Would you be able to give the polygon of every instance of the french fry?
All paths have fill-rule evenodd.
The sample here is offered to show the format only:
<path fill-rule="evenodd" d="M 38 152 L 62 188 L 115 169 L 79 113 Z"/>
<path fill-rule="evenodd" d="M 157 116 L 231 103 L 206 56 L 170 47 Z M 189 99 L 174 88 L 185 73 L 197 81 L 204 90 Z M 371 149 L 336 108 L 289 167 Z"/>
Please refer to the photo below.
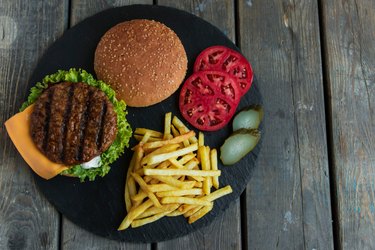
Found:
<path fill-rule="evenodd" d="M 150 191 L 155 193 L 156 192 L 161 192 L 166 191 L 177 190 L 180 188 L 166 184 L 152 184 L 148 186 L 148 187 Z"/>
<path fill-rule="evenodd" d="M 182 134 L 186 133 L 186 132 L 190 130 L 186 127 L 186 126 L 178 117 L 174 116 L 172 120 L 172 124 L 176 127 L 178 131 Z M 192 143 L 197 143 L 198 141 L 196 137 L 194 136 L 190 138 L 189 137 L 189 141 Z"/>
<path fill-rule="evenodd" d="M 178 117 L 174 116 L 172 120 L 172 124 L 178 129 L 180 130 L 181 129 L 187 131 L 188 129 Z"/>
<path fill-rule="evenodd" d="M 142 219 L 138 219 L 133 221 L 131 224 L 132 227 L 134 228 L 139 227 L 144 225 L 155 221 L 158 220 L 163 217 L 169 213 L 170 213 L 168 210 L 167 212 L 163 212 L 158 214 L 153 215 L 153 216 Z"/>
<path fill-rule="evenodd" d="M 198 167 L 199 161 L 195 158 L 194 158 L 184 165 L 185 169 L 191 170 L 197 168 L 195 169 L 199 169 Z"/>
<path fill-rule="evenodd" d="M 143 180 L 148 184 L 154 179 L 150 176 L 144 176 L 144 174 L 142 175 L 138 173 L 136 173 L 143 177 Z M 143 171 L 142 172 L 143 174 Z"/>
<path fill-rule="evenodd" d="M 211 211 L 213 207 L 213 203 L 210 204 L 212 205 L 202 207 L 201 209 L 192 215 L 190 216 L 188 220 L 189 224 L 191 224 L 197 220 L 201 218 L 206 214 Z"/>
<path fill-rule="evenodd" d="M 198 182 L 202 182 L 206 179 L 200 176 L 189 176 L 193 178 L 192 179 Z M 201 170 L 197 170 L 195 171 L 199 171 Z"/>
<path fill-rule="evenodd" d="M 197 188 L 202 188 L 203 186 L 203 182 L 199 181 L 196 181 L 194 187 Z"/>
<path fill-rule="evenodd" d="M 178 136 L 186 133 L 190 131 L 188 129 L 184 129 L 182 133 L 181 129 L 180 131 L 176 129 L 176 127 L 172 125 L 171 124 L 172 133 L 174 137 L 178 137 Z M 189 139 L 185 139 L 187 140 L 182 141 L 182 143 L 184 146 L 185 147 L 189 146 L 190 144 L 190 143 Z"/>
<path fill-rule="evenodd" d="M 147 193 L 145 192 L 141 189 L 136 195 L 132 196 L 131 195 L 131 200 L 135 202 L 137 202 L 141 201 L 145 198 L 147 197 Z"/>
<path fill-rule="evenodd" d="M 155 155 L 151 156 L 147 162 L 143 162 L 147 165 L 153 164 L 160 163 L 166 160 L 184 155 L 194 151 L 198 149 L 198 148 L 197 144 L 193 144 L 189 146 L 181 149 L 179 149 L 173 152 Z"/>
<path fill-rule="evenodd" d="M 158 184 L 159 182 L 159 180 L 153 178 L 149 183 L 150 185 L 153 184 Z"/>
<path fill-rule="evenodd" d="M 151 137 L 161 138 L 159 139 L 163 138 L 163 134 L 160 132 L 154 130 L 143 128 L 136 128 L 134 132 L 134 134 L 141 135 L 143 136 L 146 132 L 149 132 Z"/>
<path fill-rule="evenodd" d="M 164 169 L 168 168 L 171 164 L 169 161 L 165 161 L 163 162 L 156 166 L 158 167 L 155 168 L 160 169 Z"/>
<path fill-rule="evenodd" d="M 127 184 L 127 188 L 129 189 L 129 195 L 132 196 L 136 194 L 137 193 L 136 189 L 136 185 L 133 177 L 131 176 L 129 176 Z"/>
<path fill-rule="evenodd" d="M 132 193 L 130 194 L 134 195 L 136 193 L 135 188 L 135 187 L 134 185 L 134 189 L 132 189 L 133 188 L 128 186 L 128 181 L 131 176 L 130 175 L 131 171 L 132 173 L 134 168 L 136 155 L 134 153 L 133 155 L 130 162 L 127 172 L 126 181 L 126 187 L 131 188 L 132 190 Z"/>
<path fill-rule="evenodd" d="M 143 157 L 146 158 L 146 159 L 153 155 L 155 155 L 165 153 L 172 152 L 176 150 L 180 147 L 180 144 L 176 143 L 172 144 L 170 144 L 164 145 L 156 149 L 151 152 L 148 153 Z"/>
<path fill-rule="evenodd" d="M 195 159 L 194 160 L 195 156 L 194 154 L 190 154 L 183 156 L 180 160 L 176 160 L 175 158 L 168 159 L 169 162 L 177 168 L 182 169 L 192 169 L 196 166 L 194 165 L 198 165 L 199 162 Z M 186 165 L 183 164 L 187 163 L 186 164 Z"/>
<path fill-rule="evenodd" d="M 199 147 L 204 146 L 204 134 L 201 132 L 199 132 L 198 137 L 198 145 Z"/>
<path fill-rule="evenodd" d="M 140 142 L 140 146 L 141 145 L 147 142 L 151 136 L 151 132 L 150 131 L 146 131 L 146 132 Z"/>
<path fill-rule="evenodd" d="M 182 164 L 174 158 L 168 159 L 168 161 L 174 166 L 179 169 L 184 169 L 184 165 Z"/>
<path fill-rule="evenodd" d="M 171 125 L 171 131 L 174 137 L 176 137 L 180 135 L 179 131 L 176 129 L 174 125 Z"/>
<path fill-rule="evenodd" d="M 187 218 L 194 214 L 204 206 L 200 206 L 190 205 L 191 206 L 186 206 L 185 210 L 188 210 L 182 215 L 186 218 Z"/>
<path fill-rule="evenodd" d="M 232 193 L 232 189 L 231 186 L 228 185 L 220 189 L 216 190 L 208 195 L 204 197 L 200 198 L 208 201 L 213 201 L 225 195 Z"/>
<path fill-rule="evenodd" d="M 144 212 L 145 210 L 153 205 L 153 203 L 149 198 L 148 200 L 138 206 L 133 206 L 132 208 L 121 223 L 118 229 L 119 230 L 124 230 L 130 226 L 134 219 Z"/>
<path fill-rule="evenodd" d="M 179 160 L 177 161 L 181 164 L 184 164 L 195 158 L 195 154 L 191 153 L 185 155 Z"/>
<path fill-rule="evenodd" d="M 195 135 L 195 133 L 194 131 L 190 131 L 186 133 L 185 133 L 173 138 L 172 139 L 159 141 L 151 142 L 144 144 L 143 147 L 146 151 L 146 149 L 151 149 L 161 147 L 165 145 L 172 144 L 180 143 L 186 140 Z"/>
<path fill-rule="evenodd" d="M 127 188 L 125 188 L 124 199 L 125 197 L 125 203 L 126 211 L 129 212 L 132 206 L 132 202 L 130 198 L 129 189 Z"/>
<path fill-rule="evenodd" d="M 217 190 L 216 190 L 208 195 L 198 198 L 200 199 L 211 202 L 219 198 L 232 192 L 232 190 L 230 186 L 229 185 Z M 193 205 L 189 204 L 191 205 L 186 205 L 182 208 L 186 211 L 184 212 L 191 210 L 189 209 L 193 209 L 196 205 Z"/>
<path fill-rule="evenodd" d="M 132 205 L 132 203 L 130 199 L 131 195 L 134 195 L 136 192 L 136 187 L 134 181 L 135 180 L 133 180 L 129 182 L 129 179 L 133 179 L 130 175 L 130 174 L 133 170 L 135 161 L 135 156 L 133 153 L 127 172 L 126 180 L 125 185 L 125 193 L 124 191 L 125 205 L 128 213 Z"/>
<path fill-rule="evenodd" d="M 170 185 L 181 189 L 186 189 L 193 188 L 195 184 L 195 181 L 185 181 L 183 182 L 176 179 L 170 176 L 151 176 L 155 179 L 158 179 L 159 181 Z"/>
<path fill-rule="evenodd" d="M 156 195 L 158 197 L 162 197 L 177 196 L 194 195 L 202 195 L 203 193 L 202 189 L 194 188 L 192 189 L 185 189 L 177 190 L 167 191 L 157 192 Z"/>
<path fill-rule="evenodd" d="M 180 146 L 179 144 L 168 144 L 170 145 L 165 145 L 157 149 L 152 152 L 148 153 L 146 156 L 145 155 L 141 161 L 141 164 L 145 164 L 152 156 L 165 153 L 173 152 L 177 150 Z"/>
<path fill-rule="evenodd" d="M 189 140 L 185 140 L 181 143 L 183 143 L 184 147 L 186 147 L 190 145 L 190 144 Z"/>
<path fill-rule="evenodd" d="M 144 172 L 146 176 L 150 175 L 155 176 L 170 176 L 177 175 L 196 176 L 201 176 L 199 177 L 208 176 L 220 176 L 221 172 L 220 170 L 198 170 L 178 169 L 146 169 L 145 167 Z"/>
<path fill-rule="evenodd" d="M 198 150 L 198 154 L 200 157 L 202 170 L 206 170 L 206 171 L 210 169 L 208 157 L 206 148 L 205 146 L 201 146 Z M 211 179 L 209 178 L 205 178 L 205 179 L 203 182 L 203 191 L 205 194 L 209 194 L 211 190 Z"/>
<path fill-rule="evenodd" d="M 140 127 L 135 130 L 134 137 L 140 142 L 132 148 L 134 153 L 127 172 L 124 196 L 125 198 L 127 214 L 118 229 L 123 230 L 129 227 L 138 227 L 155 221 L 165 216 L 169 217 L 182 215 L 187 218 L 189 223 L 193 223 L 212 210 L 214 200 L 232 192 L 231 186 L 227 186 L 219 189 L 219 177 L 221 172 L 218 168 L 217 151 L 204 145 L 204 135 L 201 131 L 196 139 L 195 132 L 188 129 L 183 122 L 176 117 L 172 117 L 172 113 L 166 113 L 164 119 L 164 133 Z M 216 190 L 211 193 L 212 185 Z"/>
<path fill-rule="evenodd" d="M 176 210 L 174 211 L 169 213 L 165 216 L 172 217 L 179 216 L 183 214 L 183 213 L 178 210 Z"/>
<path fill-rule="evenodd" d="M 161 208 L 160 208 L 153 206 L 149 208 L 137 217 L 136 220 L 142 219 L 152 216 L 156 214 L 167 212 L 167 211 Z"/>
<path fill-rule="evenodd" d="M 133 207 L 136 207 L 140 205 L 141 203 L 142 205 L 142 201 L 140 200 L 138 201 L 133 201 L 132 203 Z"/>
<path fill-rule="evenodd" d="M 159 201 L 155 195 L 154 194 L 154 193 L 149 190 L 148 187 L 147 183 L 137 174 L 135 173 L 131 173 L 131 174 L 135 180 L 139 185 L 142 190 L 146 193 L 149 198 L 154 204 L 157 207 L 161 207 L 161 205 Z"/>
<path fill-rule="evenodd" d="M 154 206 L 153 206 L 149 208 L 136 218 L 136 219 L 140 219 L 155 215 L 156 214 L 166 212 L 170 212 L 175 210 L 181 205 L 177 204 L 166 204 L 159 208 Z"/>
<path fill-rule="evenodd" d="M 184 204 L 199 205 L 207 206 L 211 204 L 209 201 L 203 200 L 198 198 L 180 197 L 175 196 L 173 197 L 164 197 L 161 199 L 161 203 L 163 204 L 178 203 Z"/>
<path fill-rule="evenodd" d="M 200 206 L 189 204 L 185 204 L 181 205 L 178 209 L 182 214 L 186 214 L 188 211 Z"/>
<path fill-rule="evenodd" d="M 210 151 L 210 147 L 209 146 L 205 146 L 206 152 L 206 156 L 205 154 L 206 159 L 205 160 L 207 165 L 207 169 L 209 170 L 213 170 L 211 168 Z M 207 177 L 206 179 L 208 183 L 208 188 L 211 193 L 212 183 L 212 177 Z"/>
<path fill-rule="evenodd" d="M 138 147 L 135 151 L 135 153 L 136 157 L 135 155 L 134 170 L 132 171 L 138 171 L 136 170 L 141 169 L 141 158 L 142 160 L 144 153 L 144 149 L 143 151 L 142 147 Z"/>
<path fill-rule="evenodd" d="M 214 170 L 218 170 L 217 155 L 217 150 L 215 149 L 211 149 L 210 153 L 210 157 L 211 161 L 210 160 L 211 165 L 211 169 Z M 215 176 L 216 177 L 212 177 L 212 185 L 217 189 L 219 189 L 219 178 Z"/>
<path fill-rule="evenodd" d="M 138 135 L 134 134 L 133 137 L 139 142 L 145 137 L 142 135 Z M 159 141 L 160 141 L 160 138 L 154 137 L 149 137 L 148 140 L 148 142 Z"/>
<path fill-rule="evenodd" d="M 171 112 L 169 112 L 165 114 L 164 131 L 163 139 L 166 140 L 171 138 L 171 116 L 172 116 Z"/>

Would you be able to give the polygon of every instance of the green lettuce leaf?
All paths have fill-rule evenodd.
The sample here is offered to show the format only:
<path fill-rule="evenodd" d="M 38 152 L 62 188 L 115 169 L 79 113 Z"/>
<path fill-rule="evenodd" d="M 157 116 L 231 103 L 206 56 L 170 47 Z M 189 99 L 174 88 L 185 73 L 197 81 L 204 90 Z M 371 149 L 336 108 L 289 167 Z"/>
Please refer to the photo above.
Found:
<path fill-rule="evenodd" d="M 72 82 L 84 82 L 91 86 L 96 87 L 105 93 L 114 106 L 114 109 L 117 114 L 117 118 L 118 130 L 117 135 L 113 143 L 106 151 L 101 154 L 101 160 L 100 167 L 97 168 L 85 169 L 78 165 L 72 167 L 62 172 L 62 174 L 66 174 L 79 177 L 82 182 L 87 178 L 91 181 L 95 180 L 96 176 L 105 176 L 110 170 L 110 164 L 114 162 L 124 152 L 125 148 L 129 146 L 129 140 L 132 134 L 132 131 L 130 126 L 126 119 L 127 112 L 125 102 L 117 100 L 115 96 L 115 91 L 108 85 L 101 80 L 97 80 L 90 74 L 84 70 L 81 69 L 77 70 L 73 68 L 67 71 L 63 70 L 60 70 L 56 73 L 45 76 L 41 82 L 37 82 L 35 86 L 31 88 L 27 101 L 21 106 L 20 111 L 24 110 L 36 101 L 42 93 L 49 85 L 65 81 Z"/>

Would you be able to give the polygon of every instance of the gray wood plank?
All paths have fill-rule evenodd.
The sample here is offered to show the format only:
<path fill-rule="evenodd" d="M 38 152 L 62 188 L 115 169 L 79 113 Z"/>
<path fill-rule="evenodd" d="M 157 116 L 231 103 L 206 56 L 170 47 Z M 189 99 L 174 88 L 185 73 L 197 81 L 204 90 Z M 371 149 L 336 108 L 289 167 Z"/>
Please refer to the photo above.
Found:
<path fill-rule="evenodd" d="M 375 156 L 375 46 L 375 2 L 371 0 L 351 0 L 347 1 L 322 1 L 325 51 L 326 62 L 328 91 L 331 117 L 333 165 L 334 179 L 336 190 L 335 195 L 338 207 L 339 247 L 343 249 L 375 249 Z"/>
<path fill-rule="evenodd" d="M 265 102 L 265 125 L 266 129 L 261 153 L 255 173 L 248 186 L 246 200 L 248 249 L 333 249 L 331 215 L 329 177 L 323 84 L 322 77 L 318 11 L 317 1 L 284 1 L 270 1 L 266 4 L 262 1 L 239 1 L 240 47 L 252 63 Z"/>
<path fill-rule="evenodd" d="M 37 190 L 30 170 L 17 151 L 6 132 L 4 122 L 17 112 L 29 91 L 26 87 L 33 69 L 43 52 L 57 37 L 61 35 L 67 24 L 66 19 L 68 2 L 55 0 L 46 2 L 34 1 L 12 1 L 0 0 L 0 125 L 0 191 L 0 249 L 57 249 L 59 242 L 59 215 Z"/>
<path fill-rule="evenodd" d="M 112 240 L 94 235 L 91 233 L 77 226 L 68 220 L 63 217 L 63 225 L 61 235 L 61 249 L 73 250 L 77 249 L 78 250 L 90 249 L 91 250 L 100 250 L 104 249 L 107 250 L 123 249 L 130 250 L 151 250 L 151 244 L 147 244 L 141 243 L 137 244 L 133 243 L 121 242 Z"/>
<path fill-rule="evenodd" d="M 63 216 L 63 228 L 61 237 L 62 239 L 62 249 L 77 249 L 81 250 L 86 249 L 123 249 L 144 250 L 151 249 L 151 244 L 136 244 L 123 242 L 119 242 L 100 237 L 97 236 L 80 228 L 65 218 Z M 152 4 L 152 0 L 133 0 L 111 1 L 88 1 L 90 0 L 79 1 L 73 0 L 71 4 L 71 13 L 70 20 L 71 27 L 86 18 L 99 12 L 109 8 L 122 6 L 132 4 Z"/>
<path fill-rule="evenodd" d="M 163 250 L 164 249 L 211 249 L 242 249 L 241 234 L 241 224 L 240 201 L 238 200 L 222 215 L 220 217 L 216 218 L 214 222 L 208 226 L 191 234 L 173 240 L 162 242 L 157 244 L 157 249 Z M 184 1 L 158 0 L 159 5 L 169 6 L 188 11 L 208 21 L 220 29 L 233 41 L 235 41 L 235 33 L 234 2 L 229 0 L 197 1 Z"/>
<path fill-rule="evenodd" d="M 168 241 L 157 243 L 157 250 L 169 250 L 171 249 L 176 250 L 209 249 L 216 250 L 242 249 L 241 238 L 240 206 L 239 201 L 231 206 L 222 214 L 218 217 L 210 224 L 208 226 L 190 234 Z"/>
<path fill-rule="evenodd" d="M 86 18 L 95 14 L 99 12 L 110 8 L 117 7 L 134 4 L 153 4 L 153 0 L 116 0 L 118 1 L 106 0 L 102 1 L 98 0 L 93 1 L 85 0 L 71 0 L 71 9 L 70 22 L 71 26 L 73 26 Z"/>

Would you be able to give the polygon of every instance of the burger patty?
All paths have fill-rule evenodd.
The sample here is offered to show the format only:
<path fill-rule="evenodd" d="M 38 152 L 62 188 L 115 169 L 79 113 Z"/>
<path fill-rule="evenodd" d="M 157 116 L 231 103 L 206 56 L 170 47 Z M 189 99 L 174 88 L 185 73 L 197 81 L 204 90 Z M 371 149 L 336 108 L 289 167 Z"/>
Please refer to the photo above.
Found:
<path fill-rule="evenodd" d="M 117 132 L 117 117 L 112 104 L 107 97 L 101 90 L 83 83 L 77 83 L 63 82 L 52 86 L 45 90 L 35 103 L 30 125 L 31 135 L 34 142 L 40 151 L 44 153 L 51 161 L 69 166 L 78 164 L 89 161 L 103 152 L 108 149 L 115 139 Z"/>

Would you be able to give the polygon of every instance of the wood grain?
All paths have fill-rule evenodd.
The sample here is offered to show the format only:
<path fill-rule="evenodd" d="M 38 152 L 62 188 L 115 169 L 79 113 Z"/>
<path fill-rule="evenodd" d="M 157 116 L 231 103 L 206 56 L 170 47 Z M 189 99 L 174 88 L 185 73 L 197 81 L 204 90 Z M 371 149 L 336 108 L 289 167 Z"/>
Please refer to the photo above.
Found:
<path fill-rule="evenodd" d="M 106 9 L 117 7 L 134 4 L 152 4 L 154 0 L 115 0 L 117 1 L 109 0 L 94 1 L 84 0 L 71 0 L 71 6 L 70 25 L 73 26 L 86 18 Z"/>
<path fill-rule="evenodd" d="M 242 249 L 241 234 L 241 224 L 240 201 L 238 200 L 223 214 L 217 218 L 216 218 L 214 222 L 208 226 L 190 234 L 170 241 L 162 242 L 157 244 L 157 249 L 213 249 Z M 217 27 L 235 43 L 235 32 L 234 5 L 233 1 L 226 0 L 202 1 L 183 1 L 159 0 L 158 3 L 160 5 L 173 7 L 187 11 L 196 15 L 208 21 Z"/>
<path fill-rule="evenodd" d="M 247 213 L 247 227 L 248 249 L 333 249 L 329 182 L 328 159 L 326 143 L 325 114 L 321 62 L 318 11 L 317 1 L 269 1 L 265 4 L 260 1 L 239 1 L 240 47 L 252 63 L 265 102 L 265 123 L 266 129 L 262 149 L 254 175 L 248 186 L 246 199 Z"/>
<path fill-rule="evenodd" d="M 333 162 L 333 169 L 338 209 L 339 247 L 343 249 L 375 249 L 375 129 L 375 48 L 374 44 L 375 36 L 375 2 L 371 0 L 358 1 L 351 0 L 347 1 L 322 1 L 325 50 L 328 91 L 331 119 Z"/>
<path fill-rule="evenodd" d="M 151 250 L 151 244 L 120 242 L 97 236 L 77 226 L 68 220 L 64 218 L 63 221 L 63 225 L 61 235 L 61 249 L 76 250 L 74 249 L 81 250 L 87 249 L 94 250 L 99 250 L 103 249 L 110 250 L 120 249 L 133 250 Z"/>
<path fill-rule="evenodd" d="M 217 26 L 233 40 L 238 37 L 238 44 L 252 64 L 265 101 L 266 127 L 262 150 L 254 175 L 246 191 L 246 232 L 241 232 L 240 202 L 238 202 L 206 228 L 184 237 L 157 244 L 158 249 L 239 249 L 243 247 L 250 249 L 333 249 L 330 202 L 322 72 L 317 2 L 322 6 L 322 37 L 328 109 L 333 179 L 337 201 L 339 238 L 337 247 L 344 249 L 375 249 L 375 203 L 374 199 L 375 187 L 375 120 L 374 116 L 375 56 L 375 4 L 373 0 L 322 1 L 255 1 L 203 0 L 184 1 L 158 0 L 158 4 L 171 6 L 186 10 L 204 18 Z M 35 64 L 48 46 L 70 25 L 74 25 L 83 19 L 107 8 L 135 3 L 152 3 L 151 0 L 90 1 L 86 0 L 58 1 L 12 1 L 0 0 L 0 124 L 17 112 L 29 91 L 25 87 Z M 5 127 L 0 125 L 0 249 L 151 249 L 151 245 L 120 243 L 97 237 L 79 228 L 63 218 L 60 245 L 59 238 L 60 216 L 52 206 L 41 196 L 35 185 L 31 173 L 6 134 Z M 239 21 L 237 29 L 239 33 L 235 35 L 235 18 Z M 241 233 L 244 238 L 244 246 L 241 242 Z"/>
<path fill-rule="evenodd" d="M 29 92 L 25 87 L 36 62 L 46 48 L 66 29 L 67 1 L 50 1 L 46 2 L 32 1 L 6 1 L 0 0 L 0 125 L 0 152 L 0 241 L 0 249 L 52 249 L 58 247 L 59 231 L 59 215 L 51 205 L 44 199 L 36 188 L 31 171 L 18 153 L 7 134 L 3 124 L 9 117 L 18 112 L 20 106 Z"/>
<path fill-rule="evenodd" d="M 107 239 L 93 235 L 93 234 L 82 229 L 63 217 L 61 237 L 62 241 L 62 249 L 122 249 L 145 250 L 151 249 L 151 244 L 136 244 L 123 242 L 119 242 Z M 70 25 L 73 26 L 87 17 L 109 8 L 122 6 L 132 4 L 152 4 L 152 0 L 134 0 L 112 1 L 80 1 L 72 0 L 71 6 Z"/>

